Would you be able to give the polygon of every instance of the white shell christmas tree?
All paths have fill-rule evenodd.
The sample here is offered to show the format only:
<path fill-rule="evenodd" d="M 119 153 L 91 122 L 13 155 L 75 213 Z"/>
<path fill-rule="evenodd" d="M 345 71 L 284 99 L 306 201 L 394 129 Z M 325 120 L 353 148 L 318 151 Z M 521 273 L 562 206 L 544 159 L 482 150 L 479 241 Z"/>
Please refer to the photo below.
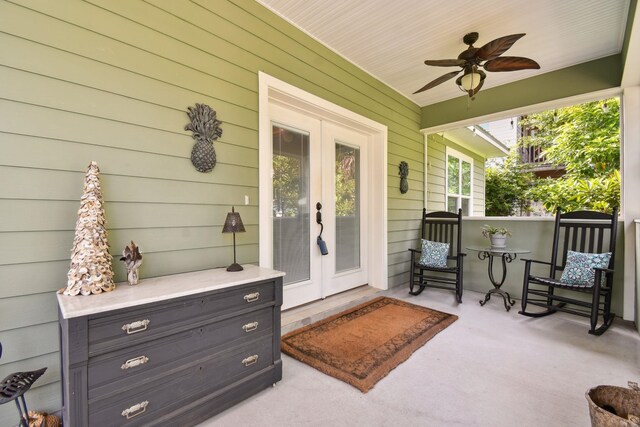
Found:
<path fill-rule="evenodd" d="M 96 162 L 91 162 L 86 173 L 84 184 L 84 192 L 82 197 L 76 225 L 69 272 L 67 286 L 62 292 L 66 295 L 90 295 L 115 290 L 113 279 L 112 258 L 109 252 L 103 202 L 99 179 L 99 169 Z"/>

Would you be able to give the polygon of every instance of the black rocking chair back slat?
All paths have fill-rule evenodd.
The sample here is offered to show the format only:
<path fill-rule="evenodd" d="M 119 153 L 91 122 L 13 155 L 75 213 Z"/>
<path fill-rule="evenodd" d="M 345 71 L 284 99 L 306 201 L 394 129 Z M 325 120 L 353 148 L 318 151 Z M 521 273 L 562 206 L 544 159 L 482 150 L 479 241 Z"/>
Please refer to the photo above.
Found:
<path fill-rule="evenodd" d="M 567 213 L 557 212 L 554 227 L 554 235 L 551 255 L 549 277 L 543 277 L 531 274 L 532 260 L 525 260 L 525 271 L 523 283 L 522 308 L 520 314 L 532 317 L 541 317 L 560 311 L 581 315 L 591 318 L 591 328 L 588 333 L 600 335 L 607 329 L 615 316 L 611 311 L 613 280 L 618 211 L 616 207 L 611 214 L 591 211 L 579 211 Z M 594 254 L 611 253 L 607 273 L 596 270 L 593 284 L 589 283 L 578 285 L 562 282 L 559 276 L 566 266 L 569 251 Z M 591 300 L 586 302 L 582 299 L 575 299 L 567 295 L 559 296 L 554 293 L 554 288 L 591 294 Z M 547 310 L 540 312 L 529 312 L 525 309 L 529 303 L 535 306 L 543 307 Z M 577 310 L 570 306 L 586 307 L 586 310 Z M 601 316 L 603 320 L 601 326 L 597 327 L 598 320 Z M 532 295 L 545 298 L 528 298 Z"/>
<path fill-rule="evenodd" d="M 560 233 L 564 234 L 563 244 L 557 248 L 562 255 L 561 261 L 555 270 L 559 269 L 563 269 L 566 264 L 567 255 L 569 250 L 577 252 L 596 253 L 609 252 L 604 250 L 605 246 L 611 247 L 611 239 L 612 235 L 610 226 L 598 224 L 570 223 L 564 224 L 560 223 Z M 613 251 L 612 258 L 609 264 L 609 268 L 613 268 Z M 615 243 L 615 234 L 613 237 Z"/>
<path fill-rule="evenodd" d="M 445 211 L 427 212 L 423 208 L 421 227 L 421 239 L 450 244 L 448 256 L 449 262 L 447 268 L 430 268 L 419 263 L 421 252 L 417 250 L 411 249 L 410 291 L 411 295 L 419 295 L 427 286 L 455 290 L 457 301 L 461 303 L 463 288 L 462 280 L 463 276 L 463 258 L 466 254 L 462 253 L 462 210 L 460 209 L 457 214 Z"/>
<path fill-rule="evenodd" d="M 448 237 L 448 241 L 454 241 L 454 227 L 452 226 L 450 226 L 448 232 L 449 230 Z M 454 250 L 453 245 L 450 245 L 449 252 L 449 256 L 452 256 L 454 252 L 452 251 Z"/>

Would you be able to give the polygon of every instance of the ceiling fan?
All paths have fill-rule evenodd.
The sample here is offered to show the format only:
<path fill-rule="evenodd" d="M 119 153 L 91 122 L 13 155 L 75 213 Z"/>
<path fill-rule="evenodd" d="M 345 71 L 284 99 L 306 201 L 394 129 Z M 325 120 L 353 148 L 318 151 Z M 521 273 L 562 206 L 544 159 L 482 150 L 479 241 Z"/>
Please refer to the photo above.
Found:
<path fill-rule="evenodd" d="M 486 75 L 479 67 L 485 68 L 484 70 L 493 72 L 514 71 L 528 69 L 540 69 L 539 64 L 534 60 L 523 57 L 501 57 L 516 41 L 526 34 L 524 33 L 508 35 L 496 39 L 479 48 L 473 46 L 480 35 L 476 32 L 470 32 L 463 37 L 463 42 L 469 47 L 460 54 L 457 59 L 425 60 L 425 65 L 436 66 L 459 66 L 460 70 L 448 73 L 430 82 L 418 90 L 414 94 L 419 93 L 434 87 L 454 77 L 460 73 L 465 72 L 455 81 L 461 90 L 468 93 L 469 97 L 473 97 L 480 90 L 483 85 Z"/>

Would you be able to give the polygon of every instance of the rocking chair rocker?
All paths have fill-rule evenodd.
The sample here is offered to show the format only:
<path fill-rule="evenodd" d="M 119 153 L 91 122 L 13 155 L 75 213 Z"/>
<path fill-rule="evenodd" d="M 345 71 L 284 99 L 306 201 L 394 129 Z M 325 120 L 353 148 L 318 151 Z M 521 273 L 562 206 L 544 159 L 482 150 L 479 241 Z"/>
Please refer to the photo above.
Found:
<path fill-rule="evenodd" d="M 462 252 L 462 209 L 459 209 L 457 214 L 444 211 L 440 211 L 428 213 L 423 209 L 421 228 L 421 239 L 440 246 L 444 252 L 440 265 L 424 263 L 424 254 L 420 250 L 411 249 L 410 280 L 410 295 L 418 295 L 427 287 L 446 289 L 455 291 L 457 303 L 462 303 L 463 285 L 463 260 L 466 254 Z M 445 245 L 449 245 L 447 251 Z"/>
<path fill-rule="evenodd" d="M 531 317 L 542 317 L 561 311 L 590 318 L 590 334 L 601 335 L 611 324 L 615 316 L 611 311 L 614 260 L 617 228 L 618 209 L 616 207 L 611 214 L 589 211 L 580 211 L 563 213 L 558 209 L 555 221 L 554 235 L 550 262 L 524 259 L 525 263 L 521 309 L 520 314 Z M 533 263 L 549 266 L 548 274 L 536 275 L 532 274 L 531 269 Z M 528 305 L 543 307 L 545 311 L 537 312 L 527 312 Z M 590 298 L 574 298 L 572 293 L 586 295 Z M 597 328 L 598 319 L 601 315 L 603 323 Z"/>

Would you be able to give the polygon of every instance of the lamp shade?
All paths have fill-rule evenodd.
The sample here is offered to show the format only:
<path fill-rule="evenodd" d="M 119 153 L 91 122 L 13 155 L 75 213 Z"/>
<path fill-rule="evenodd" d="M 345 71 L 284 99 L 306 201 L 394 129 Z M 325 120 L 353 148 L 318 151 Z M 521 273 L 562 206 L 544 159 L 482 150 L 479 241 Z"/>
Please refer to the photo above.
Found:
<path fill-rule="evenodd" d="M 463 75 L 460 81 L 460 86 L 466 91 L 474 90 L 480 83 L 482 79 L 482 75 L 476 72 L 470 72 L 472 73 L 467 73 Z"/>
<path fill-rule="evenodd" d="M 245 229 L 239 213 L 235 211 L 233 206 L 232 211 L 228 213 L 221 233 L 228 233 L 245 232 Z"/>

